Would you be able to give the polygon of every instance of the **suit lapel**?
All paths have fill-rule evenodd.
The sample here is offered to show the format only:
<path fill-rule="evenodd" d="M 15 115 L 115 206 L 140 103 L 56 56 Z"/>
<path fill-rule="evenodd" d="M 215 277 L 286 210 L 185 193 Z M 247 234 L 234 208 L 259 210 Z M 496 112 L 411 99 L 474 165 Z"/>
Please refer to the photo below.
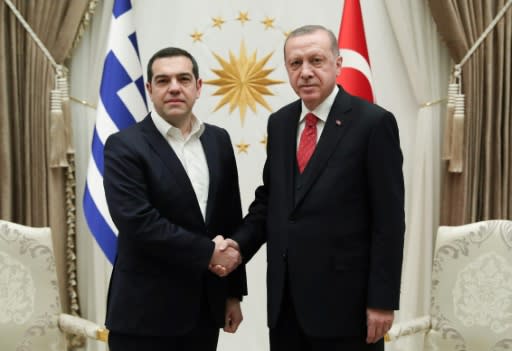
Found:
<path fill-rule="evenodd" d="M 209 187 L 207 204 L 206 209 L 205 221 L 208 225 L 211 216 L 213 205 L 216 199 L 218 186 L 217 187 L 220 168 L 219 167 L 218 146 L 215 142 L 210 128 L 205 124 L 205 129 L 203 134 L 201 135 L 200 140 L 202 144 L 206 159 L 209 172 Z"/>
<path fill-rule="evenodd" d="M 339 142 L 347 131 L 352 118 L 348 113 L 351 109 L 349 99 L 349 95 L 345 93 L 341 87 L 330 111 L 321 136 L 314 152 L 310 160 L 301 177 L 301 185 L 297 190 L 295 194 L 295 207 L 299 206 L 306 194 L 312 186 L 325 167 L 327 162 L 332 154 L 335 150 Z"/>
<path fill-rule="evenodd" d="M 141 125 L 141 129 L 149 145 L 159 157 L 165 167 L 169 170 L 173 177 L 173 178 L 183 191 L 187 199 L 192 199 L 196 206 L 200 216 L 202 219 L 201 211 L 193 187 L 187 174 L 181 162 L 176 154 L 165 138 L 160 133 L 153 122 L 149 114 L 140 124 Z"/>
<path fill-rule="evenodd" d="M 297 133 L 299 117 L 301 110 L 301 104 L 299 99 L 292 107 L 292 110 L 287 114 L 278 118 L 282 119 L 281 130 L 283 134 L 278 137 L 282 138 L 282 142 L 278 145 L 284 145 L 284 160 L 283 165 L 284 169 L 284 173 L 289 181 L 286 182 L 286 198 L 289 199 L 292 209 L 293 207 L 295 192 L 295 181 L 296 165 Z"/>

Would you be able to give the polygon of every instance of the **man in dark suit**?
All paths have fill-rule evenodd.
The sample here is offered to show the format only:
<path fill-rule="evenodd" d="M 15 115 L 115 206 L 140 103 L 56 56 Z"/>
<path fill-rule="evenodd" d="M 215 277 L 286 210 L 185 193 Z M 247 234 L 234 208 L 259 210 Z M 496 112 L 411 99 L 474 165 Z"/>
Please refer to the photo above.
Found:
<path fill-rule="evenodd" d="M 216 349 L 220 326 L 227 332 L 235 332 L 242 319 L 240 304 L 241 297 L 246 294 L 245 270 L 241 265 L 228 278 L 220 278 L 207 270 L 210 264 L 226 265 L 228 271 L 235 269 L 242 259 L 235 249 L 220 251 L 218 234 L 229 235 L 241 222 L 242 217 L 236 164 L 230 139 L 226 130 L 204 123 L 192 113 L 192 108 L 200 93 L 202 84 L 195 59 L 186 51 L 176 48 L 167 48 L 159 51 L 149 60 L 147 89 L 155 109 L 141 122 L 109 137 L 105 145 L 104 160 L 104 184 L 109 211 L 119 231 L 117 256 L 113 269 L 108 295 L 106 324 L 110 331 L 109 346 L 111 351 L 147 350 L 212 351 Z"/>
<path fill-rule="evenodd" d="M 301 99 L 282 108 L 270 116 L 268 123 L 267 159 L 263 170 L 263 185 L 258 188 L 243 225 L 224 246 L 240 248 L 244 261 L 249 260 L 263 243 L 267 243 L 268 321 L 271 351 L 348 350 L 383 350 L 383 336 L 392 325 L 394 310 L 398 309 L 404 232 L 404 192 L 402 161 L 397 124 L 392 113 L 349 94 L 335 84 L 342 62 L 334 34 L 321 26 L 306 26 L 293 31 L 288 37 L 284 45 L 285 63 L 291 86 Z M 213 267 L 213 271 L 222 272 L 221 267 Z"/>

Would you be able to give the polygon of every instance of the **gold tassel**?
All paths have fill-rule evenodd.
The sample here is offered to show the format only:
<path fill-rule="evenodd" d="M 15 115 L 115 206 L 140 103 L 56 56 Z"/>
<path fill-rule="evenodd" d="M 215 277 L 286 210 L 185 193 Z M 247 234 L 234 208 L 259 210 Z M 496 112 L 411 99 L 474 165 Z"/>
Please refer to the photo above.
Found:
<path fill-rule="evenodd" d="M 464 135 L 464 94 L 459 93 L 455 97 L 455 105 L 453 119 L 452 147 L 451 145 L 452 152 L 452 157 L 449 164 L 449 171 L 453 173 L 462 173 L 463 169 L 463 157 Z"/>
<path fill-rule="evenodd" d="M 56 89 L 51 91 L 51 100 L 50 123 L 50 167 L 52 168 L 67 167 L 68 165 L 66 154 L 64 128 L 64 118 L 61 104 L 62 98 L 60 90 Z"/>
<path fill-rule="evenodd" d="M 64 126 L 64 130 L 66 151 L 69 154 L 74 152 L 73 141 L 72 136 L 71 115 L 69 93 L 69 87 L 67 77 L 64 76 L 57 79 L 57 84 L 58 88 L 61 92 L 62 96 L 62 106 Z"/>
<path fill-rule="evenodd" d="M 455 104 L 455 96 L 458 92 L 460 86 L 456 83 L 451 82 L 448 86 L 448 96 L 447 109 L 445 119 L 443 137 L 442 160 L 450 160 L 452 157 L 452 151 L 451 147 L 452 141 L 453 117 Z"/>

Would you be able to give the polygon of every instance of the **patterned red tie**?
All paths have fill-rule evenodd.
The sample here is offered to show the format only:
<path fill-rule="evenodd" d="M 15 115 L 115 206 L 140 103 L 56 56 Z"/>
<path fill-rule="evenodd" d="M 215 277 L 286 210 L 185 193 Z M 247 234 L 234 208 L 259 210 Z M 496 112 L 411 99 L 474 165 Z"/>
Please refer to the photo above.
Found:
<path fill-rule="evenodd" d="M 302 133 L 300 138 L 299 145 L 297 153 L 297 160 L 300 174 L 303 172 L 315 149 L 317 140 L 317 129 L 316 127 L 318 119 L 314 114 L 308 113 L 305 117 L 305 127 Z"/>

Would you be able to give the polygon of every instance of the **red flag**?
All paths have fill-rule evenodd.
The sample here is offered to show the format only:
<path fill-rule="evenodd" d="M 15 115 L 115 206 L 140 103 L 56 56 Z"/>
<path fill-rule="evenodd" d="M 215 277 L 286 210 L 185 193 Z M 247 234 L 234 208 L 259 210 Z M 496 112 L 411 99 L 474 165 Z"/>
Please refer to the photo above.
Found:
<path fill-rule="evenodd" d="M 374 98 L 372 86 L 370 64 L 365 36 L 361 9 L 359 0 L 345 0 L 339 34 L 339 42 L 340 54 L 343 60 L 341 73 L 336 80 L 350 94 L 358 96 L 371 102 L 374 102 Z"/>

